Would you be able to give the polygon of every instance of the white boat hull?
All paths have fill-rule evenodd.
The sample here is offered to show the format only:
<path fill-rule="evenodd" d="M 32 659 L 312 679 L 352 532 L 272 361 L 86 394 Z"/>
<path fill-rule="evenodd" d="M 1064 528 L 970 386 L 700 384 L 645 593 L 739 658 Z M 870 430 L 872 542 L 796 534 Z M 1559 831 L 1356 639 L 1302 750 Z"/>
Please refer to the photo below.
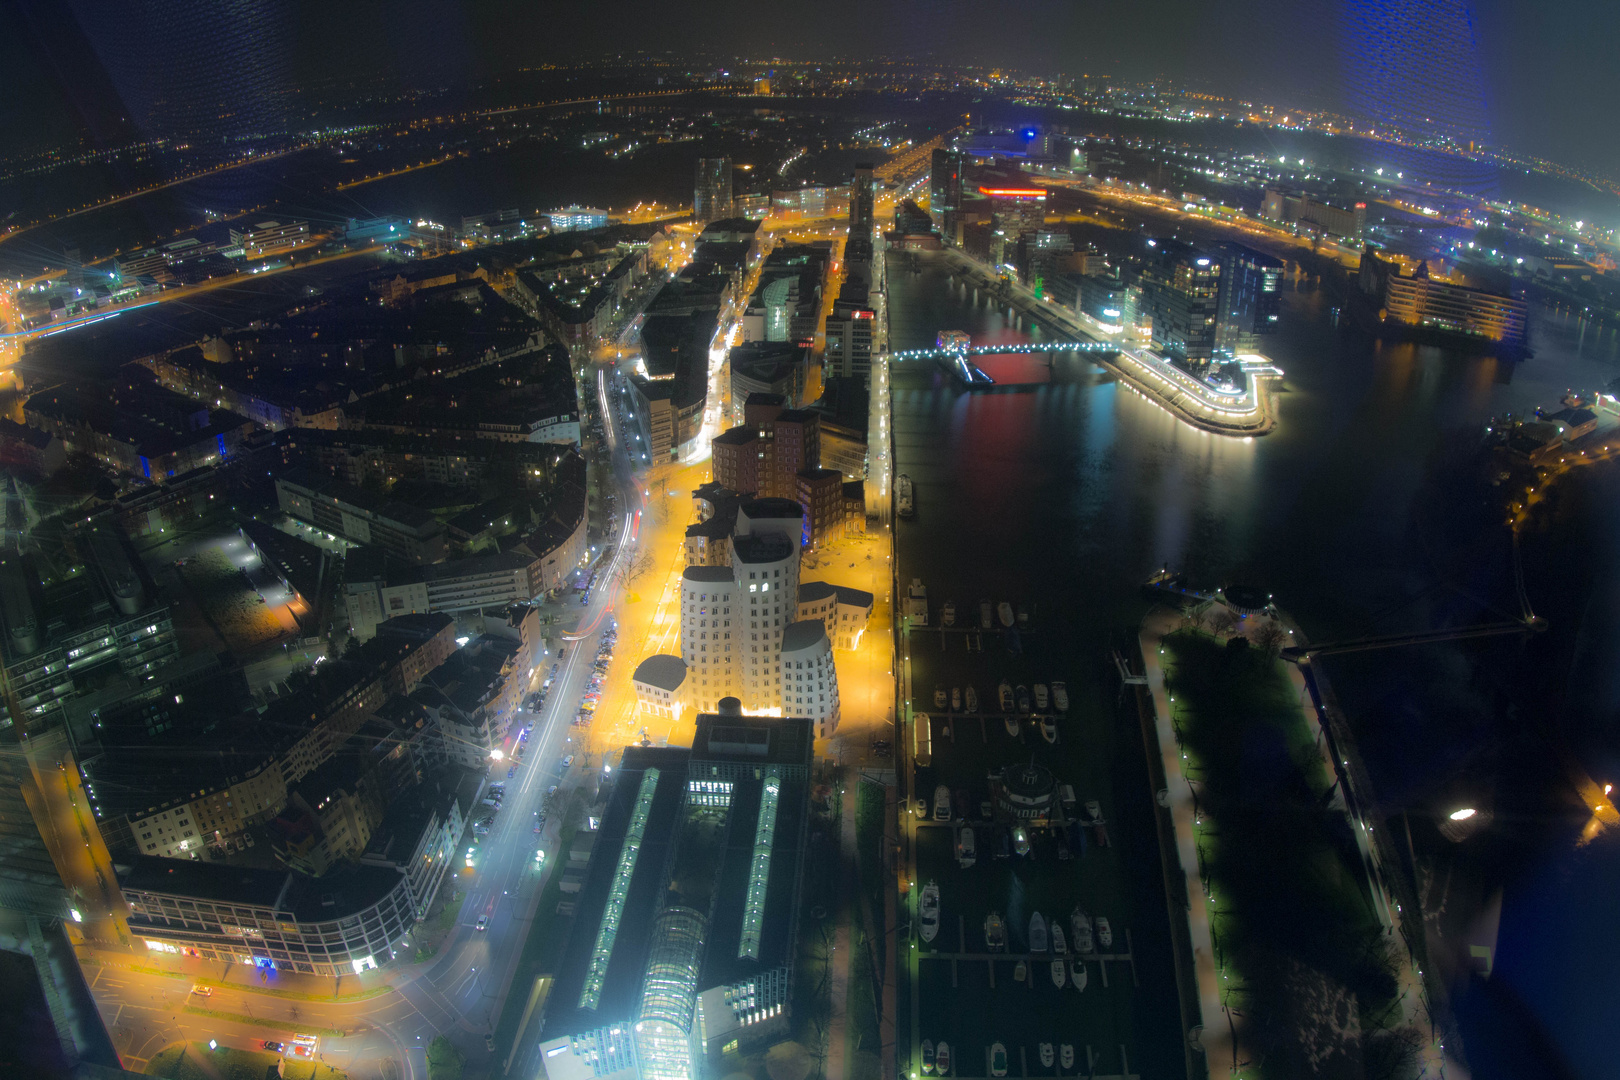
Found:
<path fill-rule="evenodd" d="M 1066 983 L 1065 963 L 1060 960 L 1053 960 L 1050 965 L 1051 977 L 1054 986 L 1060 989 L 1064 987 Z"/>

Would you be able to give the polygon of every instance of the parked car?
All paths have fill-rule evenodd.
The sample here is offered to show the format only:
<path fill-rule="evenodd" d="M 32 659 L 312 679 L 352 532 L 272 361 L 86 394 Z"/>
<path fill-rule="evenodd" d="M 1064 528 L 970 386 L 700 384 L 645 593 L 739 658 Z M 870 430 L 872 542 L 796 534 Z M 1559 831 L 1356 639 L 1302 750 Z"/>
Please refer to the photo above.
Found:
<path fill-rule="evenodd" d="M 261 1043 L 263 1049 L 271 1052 L 280 1053 L 283 1049 L 283 1043 L 275 1040 L 266 1040 Z"/>
<path fill-rule="evenodd" d="M 475 931 L 482 931 L 486 930 L 489 919 L 487 915 L 483 916 L 480 916 L 475 925 Z"/>
<path fill-rule="evenodd" d="M 566 769 L 571 768 L 575 759 L 574 755 L 571 754 L 564 757 L 561 763 L 563 768 Z"/>

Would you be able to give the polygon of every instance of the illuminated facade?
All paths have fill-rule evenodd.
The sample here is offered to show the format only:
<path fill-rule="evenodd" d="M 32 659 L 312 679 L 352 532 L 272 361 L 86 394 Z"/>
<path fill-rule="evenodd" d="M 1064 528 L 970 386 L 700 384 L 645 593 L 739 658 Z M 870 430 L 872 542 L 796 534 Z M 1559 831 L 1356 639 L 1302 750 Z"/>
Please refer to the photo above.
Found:
<path fill-rule="evenodd" d="M 809 720 L 744 716 L 733 699 L 719 712 L 699 715 L 692 747 L 630 747 L 625 750 L 595 844 L 595 856 L 576 905 L 582 928 L 596 925 L 595 933 L 574 934 L 560 963 L 541 1021 L 541 1054 L 551 1080 L 688 1080 L 725 1075 L 789 1030 L 795 941 L 808 823 L 812 732 Z"/>

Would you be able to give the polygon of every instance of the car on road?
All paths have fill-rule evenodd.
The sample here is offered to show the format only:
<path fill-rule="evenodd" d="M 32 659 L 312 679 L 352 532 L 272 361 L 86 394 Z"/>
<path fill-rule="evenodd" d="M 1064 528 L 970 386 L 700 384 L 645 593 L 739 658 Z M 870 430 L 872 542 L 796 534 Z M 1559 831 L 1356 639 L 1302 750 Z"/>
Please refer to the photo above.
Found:
<path fill-rule="evenodd" d="M 213 992 L 213 988 L 205 985 L 197 984 L 191 987 L 190 993 L 195 995 L 207 997 L 212 996 Z"/>
<path fill-rule="evenodd" d="M 491 1033 L 484 1036 L 484 1041 L 487 1051 L 494 1052 L 495 1048 L 495 1042 L 493 1034 Z"/>
<path fill-rule="evenodd" d="M 261 1043 L 263 1049 L 271 1052 L 280 1053 L 283 1049 L 283 1042 L 272 1040 L 266 1040 Z"/>
<path fill-rule="evenodd" d="M 480 931 L 484 931 L 487 927 L 489 916 L 485 915 L 486 916 L 480 916 L 475 925 L 475 930 Z"/>
<path fill-rule="evenodd" d="M 509 768 L 507 774 L 507 778 L 512 778 L 515 774 L 516 770 L 515 766 Z"/>
<path fill-rule="evenodd" d="M 565 769 L 571 768 L 575 759 L 574 755 L 571 754 L 564 757 L 561 762 L 562 767 Z"/>

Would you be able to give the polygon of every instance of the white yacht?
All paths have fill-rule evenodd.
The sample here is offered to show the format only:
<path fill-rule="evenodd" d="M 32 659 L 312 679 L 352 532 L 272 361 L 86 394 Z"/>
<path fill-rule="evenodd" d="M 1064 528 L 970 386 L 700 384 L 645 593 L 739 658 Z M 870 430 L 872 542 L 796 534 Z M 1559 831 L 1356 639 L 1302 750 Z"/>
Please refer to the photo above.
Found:
<path fill-rule="evenodd" d="M 941 784 L 936 787 L 934 798 L 934 805 L 933 820 L 940 822 L 949 821 L 951 817 L 951 797 L 949 789 L 946 785 Z"/>
<path fill-rule="evenodd" d="M 1092 927 L 1091 920 L 1077 905 L 1071 914 L 1071 931 L 1074 939 L 1073 946 L 1076 952 L 1080 954 L 1088 954 L 1094 951 Z"/>
<path fill-rule="evenodd" d="M 1061 957 L 1068 954 L 1067 940 L 1060 922 L 1054 921 L 1051 926 L 1051 933 L 1054 953 Z"/>
<path fill-rule="evenodd" d="M 903 473 L 898 476 L 896 489 L 897 495 L 897 513 L 902 518 L 911 518 L 914 514 L 914 488 L 910 477 Z"/>
<path fill-rule="evenodd" d="M 1054 1064 L 1056 1059 L 1053 1044 L 1049 1042 L 1040 1042 L 1038 1048 L 1041 1065 L 1045 1068 L 1051 1068 Z"/>
<path fill-rule="evenodd" d="M 965 695 L 966 707 L 967 712 L 972 713 L 977 713 L 979 709 L 978 697 L 975 688 L 970 684 L 966 689 Z"/>
<path fill-rule="evenodd" d="M 998 617 L 1003 627 L 1009 628 L 1014 625 L 1014 615 L 1012 605 L 1007 601 L 1002 601 L 998 604 L 997 611 Z"/>
<path fill-rule="evenodd" d="M 1071 980 L 1077 991 L 1084 992 L 1088 980 L 1087 973 L 1087 968 L 1083 959 L 1077 956 L 1069 958 L 1069 970 Z"/>
<path fill-rule="evenodd" d="M 954 626 L 956 618 L 956 607 L 953 601 L 947 600 L 943 608 L 942 615 L 942 624 L 947 627 Z"/>
<path fill-rule="evenodd" d="M 1048 949 L 1048 929 L 1046 921 L 1038 911 L 1032 914 L 1029 925 L 1029 948 L 1032 953 L 1045 953 Z"/>
<path fill-rule="evenodd" d="M 992 1044 L 990 1059 L 990 1071 L 992 1077 L 1004 1077 L 1008 1075 L 1008 1056 L 1007 1051 L 1003 1043 L 998 1041 Z"/>
<path fill-rule="evenodd" d="M 1113 936 L 1109 920 L 1105 917 L 1100 916 L 1095 919 L 1095 929 L 1097 942 L 1105 950 L 1111 947 L 1113 940 Z"/>
<path fill-rule="evenodd" d="M 1000 711 L 1004 713 L 1012 713 L 1015 709 L 1013 687 L 1004 679 L 999 685 L 998 690 Z"/>
<path fill-rule="evenodd" d="M 936 1070 L 939 1075 L 944 1076 L 949 1075 L 951 1064 L 951 1055 L 948 1043 L 941 1041 L 936 1046 L 935 1060 Z"/>
<path fill-rule="evenodd" d="M 1051 979 L 1055 988 L 1062 989 L 1066 983 L 1066 965 L 1064 960 L 1060 958 L 1051 961 L 1049 965 Z"/>
<path fill-rule="evenodd" d="M 1015 715 L 1009 714 L 1003 716 L 1004 722 L 1004 726 L 1008 734 L 1016 738 L 1020 733 L 1019 721 Z"/>
<path fill-rule="evenodd" d="M 1021 983 L 1026 981 L 1027 977 L 1027 965 L 1025 961 L 1021 959 L 1015 963 L 1014 974 L 1015 981 Z"/>
<path fill-rule="evenodd" d="M 1059 1063 L 1063 1069 L 1068 1070 L 1073 1068 L 1075 1058 L 1073 1045 L 1068 1043 L 1062 1043 L 1059 1049 Z"/>
<path fill-rule="evenodd" d="M 1046 684 L 1037 682 L 1033 687 L 1036 711 L 1045 713 L 1049 705 L 1049 696 Z"/>
<path fill-rule="evenodd" d="M 974 829 L 970 826 L 964 826 L 959 830 L 956 848 L 956 858 L 960 867 L 965 868 L 973 867 L 976 861 L 976 843 Z"/>
<path fill-rule="evenodd" d="M 926 1074 L 931 1074 L 935 1066 L 935 1047 L 932 1040 L 925 1039 L 922 1044 L 922 1071 Z"/>
<path fill-rule="evenodd" d="M 991 602 L 987 599 L 983 599 L 979 602 L 980 624 L 982 629 L 992 629 L 992 613 Z"/>
<path fill-rule="evenodd" d="M 950 707 L 953 712 L 961 711 L 962 707 L 962 696 L 960 687 L 952 687 L 950 697 Z"/>
<path fill-rule="evenodd" d="M 940 908 L 940 894 L 937 882 L 931 880 L 923 889 L 920 904 L 920 934 L 924 941 L 931 942 L 937 934 L 939 928 Z"/>
<path fill-rule="evenodd" d="M 942 686 L 938 686 L 934 693 L 934 707 L 938 710 L 943 710 L 947 704 L 947 690 Z"/>
<path fill-rule="evenodd" d="M 1050 744 L 1055 744 L 1057 736 L 1057 728 L 1054 719 L 1049 716 L 1042 716 L 1040 719 L 1040 728 L 1043 738 Z"/>
<path fill-rule="evenodd" d="M 1054 706 L 1060 713 L 1066 713 L 1069 708 L 1069 700 L 1065 682 L 1060 680 L 1052 682 L 1051 687 Z"/>

